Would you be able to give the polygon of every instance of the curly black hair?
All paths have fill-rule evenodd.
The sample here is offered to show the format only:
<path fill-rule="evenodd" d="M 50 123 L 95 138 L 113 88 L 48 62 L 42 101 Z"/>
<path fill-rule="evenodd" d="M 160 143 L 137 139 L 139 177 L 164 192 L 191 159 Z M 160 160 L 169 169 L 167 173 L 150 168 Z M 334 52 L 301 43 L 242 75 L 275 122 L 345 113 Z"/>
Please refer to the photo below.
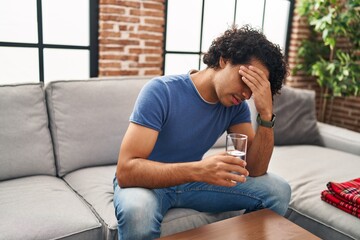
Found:
<path fill-rule="evenodd" d="M 262 62 L 268 69 L 270 74 L 269 79 L 271 87 L 272 95 L 278 94 L 282 86 L 283 82 L 288 75 L 288 66 L 286 62 L 279 46 L 269 41 L 264 34 L 248 25 L 238 28 L 234 24 L 230 29 L 226 30 L 224 34 L 213 41 L 207 53 L 204 54 L 203 61 L 210 68 L 216 69 L 220 67 L 219 64 L 220 57 L 231 62 L 232 65 L 247 64 L 254 58 Z"/>

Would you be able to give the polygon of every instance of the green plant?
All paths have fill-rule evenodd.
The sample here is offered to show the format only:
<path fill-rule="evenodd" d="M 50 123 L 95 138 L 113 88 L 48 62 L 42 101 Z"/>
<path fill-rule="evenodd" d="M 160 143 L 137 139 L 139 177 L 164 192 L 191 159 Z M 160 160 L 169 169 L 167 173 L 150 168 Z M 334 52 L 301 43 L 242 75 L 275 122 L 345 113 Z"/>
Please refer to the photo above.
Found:
<path fill-rule="evenodd" d="M 309 39 L 302 41 L 298 51 L 298 56 L 300 60 L 294 69 L 294 73 L 302 71 L 315 77 L 321 89 L 321 97 L 322 101 L 321 105 L 319 120 L 324 122 L 327 99 L 332 99 L 336 96 L 360 96 L 360 0 L 344 0 L 340 1 L 332 0 L 300 0 L 297 10 L 299 14 L 307 19 L 311 33 Z M 347 46 L 339 48 L 339 41 L 347 43 Z"/>

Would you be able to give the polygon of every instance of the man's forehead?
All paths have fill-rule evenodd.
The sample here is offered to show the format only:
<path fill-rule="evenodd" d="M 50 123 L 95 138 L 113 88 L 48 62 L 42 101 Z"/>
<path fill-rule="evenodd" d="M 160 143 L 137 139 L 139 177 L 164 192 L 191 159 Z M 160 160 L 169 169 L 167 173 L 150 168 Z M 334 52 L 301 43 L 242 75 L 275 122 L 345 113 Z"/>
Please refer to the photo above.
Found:
<path fill-rule="evenodd" d="M 270 73 L 268 69 L 261 61 L 254 59 L 249 62 L 250 63 L 244 64 L 240 64 L 246 66 L 246 67 L 253 66 L 260 69 L 260 70 L 264 72 L 267 78 L 269 78 Z"/>

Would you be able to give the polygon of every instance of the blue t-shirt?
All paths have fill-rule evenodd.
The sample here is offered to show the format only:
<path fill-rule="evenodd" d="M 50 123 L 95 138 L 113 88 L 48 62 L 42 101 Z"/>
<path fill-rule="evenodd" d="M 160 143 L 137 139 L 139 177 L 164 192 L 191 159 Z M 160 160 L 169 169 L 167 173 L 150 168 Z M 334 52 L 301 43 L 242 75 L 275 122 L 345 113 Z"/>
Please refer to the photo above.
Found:
<path fill-rule="evenodd" d="M 250 117 L 250 112 L 247 103 L 243 102 L 239 105 L 228 107 L 223 106 L 220 102 L 214 104 L 206 102 L 200 95 L 195 86 L 190 78 L 190 74 L 165 76 L 152 79 L 143 87 L 137 99 L 130 121 L 137 124 L 153 129 L 159 132 L 158 138 L 153 150 L 149 157 L 150 160 L 170 163 L 179 162 L 185 162 L 201 160 L 203 156 L 213 145 L 220 136 L 231 126 L 240 123 L 251 122 Z"/>

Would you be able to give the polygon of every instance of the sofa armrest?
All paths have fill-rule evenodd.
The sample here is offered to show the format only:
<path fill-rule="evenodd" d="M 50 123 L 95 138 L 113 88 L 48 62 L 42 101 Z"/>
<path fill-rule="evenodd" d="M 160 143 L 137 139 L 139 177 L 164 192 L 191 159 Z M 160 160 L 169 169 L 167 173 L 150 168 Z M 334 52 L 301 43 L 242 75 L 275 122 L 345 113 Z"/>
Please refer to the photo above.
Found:
<path fill-rule="evenodd" d="M 321 136 L 325 147 L 331 148 L 358 155 L 360 156 L 360 133 L 343 128 L 323 123 L 319 122 L 318 121 L 318 125 L 319 131 Z"/>

